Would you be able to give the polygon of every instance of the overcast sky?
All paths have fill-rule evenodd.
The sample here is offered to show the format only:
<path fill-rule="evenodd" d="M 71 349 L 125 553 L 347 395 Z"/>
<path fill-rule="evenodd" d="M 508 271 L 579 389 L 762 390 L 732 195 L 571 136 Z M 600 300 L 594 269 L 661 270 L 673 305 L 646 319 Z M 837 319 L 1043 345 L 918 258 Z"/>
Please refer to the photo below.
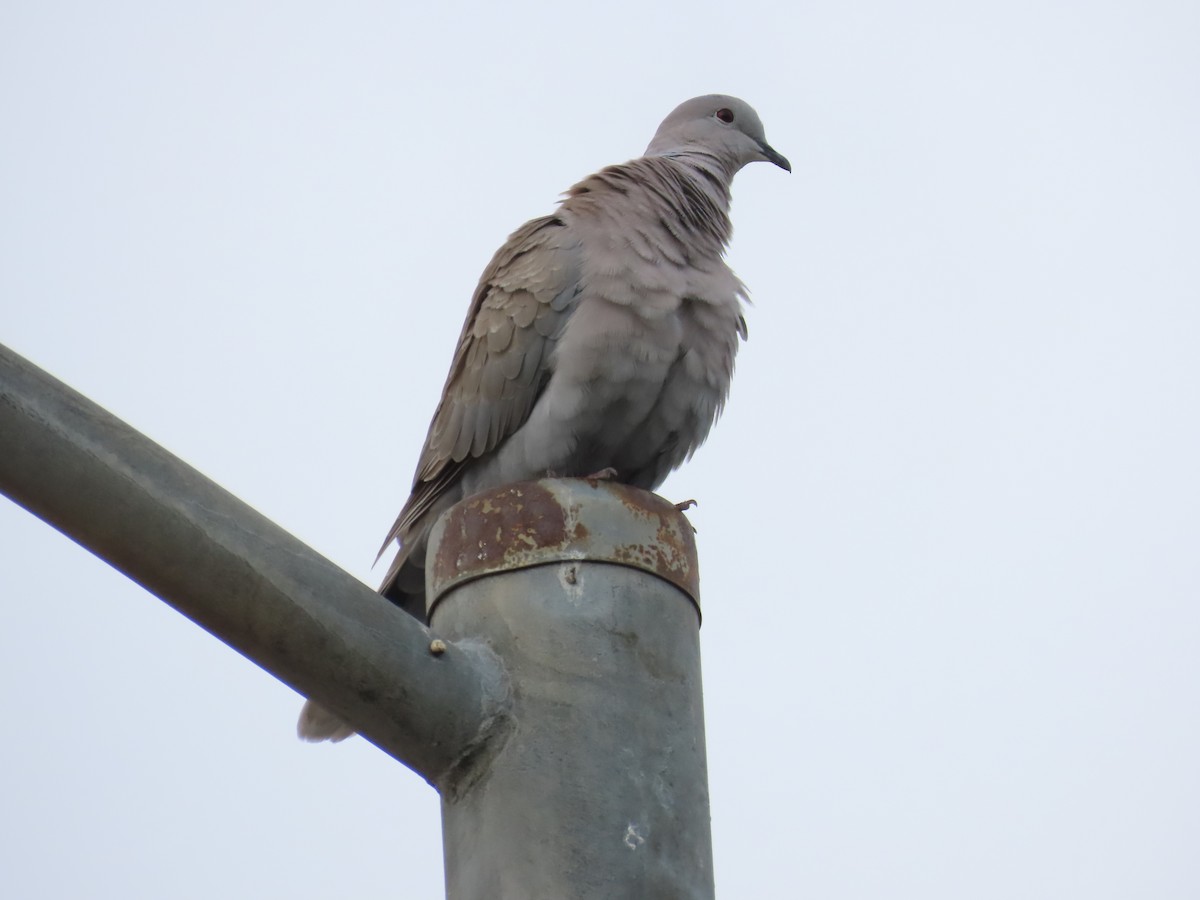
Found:
<path fill-rule="evenodd" d="M 717 888 L 721 897 L 1190 900 L 1200 895 L 1200 283 L 1200 8 L 1194 2 L 613 3 L 574 4 L 232 3 L 4 3 L 0 15 L 0 340 L 108 408 L 371 585 L 373 554 L 402 502 L 474 283 L 495 247 L 585 173 L 640 154 L 662 117 L 686 97 L 718 90 L 752 102 L 795 174 L 754 164 L 735 181 L 733 264 L 755 297 L 730 403 L 707 446 L 661 490 L 670 499 L 697 498 L 705 621 L 702 635 Z M 12 898 L 441 897 L 438 797 L 423 781 L 362 740 L 312 747 L 294 738 L 300 697 L 23 510 L 0 499 L 0 893 Z"/>

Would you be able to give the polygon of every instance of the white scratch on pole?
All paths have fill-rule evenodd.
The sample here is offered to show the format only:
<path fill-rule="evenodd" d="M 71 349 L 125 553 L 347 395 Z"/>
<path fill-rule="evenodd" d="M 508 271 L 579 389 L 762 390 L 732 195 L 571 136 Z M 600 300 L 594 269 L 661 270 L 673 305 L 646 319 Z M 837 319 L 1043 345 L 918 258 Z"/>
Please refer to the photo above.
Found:
<path fill-rule="evenodd" d="M 634 850 L 646 842 L 639 832 L 636 824 L 630 823 L 627 828 L 624 838 L 624 842 L 629 849 Z"/>

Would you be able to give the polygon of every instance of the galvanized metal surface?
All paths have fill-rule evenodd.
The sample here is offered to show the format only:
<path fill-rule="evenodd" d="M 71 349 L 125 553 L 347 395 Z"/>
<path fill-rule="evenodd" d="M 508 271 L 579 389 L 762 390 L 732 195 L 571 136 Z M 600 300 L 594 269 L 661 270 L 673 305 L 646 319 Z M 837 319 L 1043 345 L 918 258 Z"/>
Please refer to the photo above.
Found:
<path fill-rule="evenodd" d="M 434 618 L 436 635 L 145 437 L 13 353 L 0 346 L 0 490 L 135 580 L 285 682 L 343 715 L 368 739 L 436 784 L 441 791 L 449 900 L 606 900 L 626 898 L 711 900 L 713 889 L 695 585 L 695 552 L 686 522 L 666 501 L 614 485 L 564 481 L 531 493 L 528 485 L 476 507 L 454 534 L 454 554 L 432 542 L 431 554 L 444 553 Z M 528 516 L 554 502 L 563 516 Z"/>
<path fill-rule="evenodd" d="M 506 486 L 474 495 L 449 510 L 435 526 L 430 543 L 438 549 L 428 554 L 427 577 L 428 608 L 431 613 L 439 598 L 457 586 L 485 575 L 572 559 L 610 562 L 646 571 L 678 587 L 694 601 L 699 616 L 698 561 L 690 524 L 676 507 L 657 495 L 615 482 L 584 479 L 545 479 Z M 586 506 L 586 523 L 581 517 Z"/>
<path fill-rule="evenodd" d="M 714 896 L 697 617 L 692 596 L 660 573 L 657 560 L 677 556 L 695 562 L 690 529 L 674 528 L 668 541 L 654 542 L 661 518 L 683 518 L 661 499 L 610 484 L 564 479 L 468 499 L 444 521 L 467 523 L 435 530 L 429 551 L 441 598 L 433 610 L 433 629 L 454 641 L 482 640 L 503 660 L 512 688 L 510 730 L 441 786 L 448 900 L 709 900 Z M 631 541 L 644 545 L 631 564 L 613 549 Z M 471 568 L 469 578 L 447 564 L 449 559 Z M 600 548 L 601 561 L 579 557 Z"/>
<path fill-rule="evenodd" d="M 342 715 L 372 742 L 434 783 L 446 778 L 504 725 L 505 680 L 501 668 L 484 645 L 465 642 L 431 653 L 432 634 L 421 624 L 153 442 L 8 349 L 0 346 L 0 490 L 143 586 L 281 680 Z"/>

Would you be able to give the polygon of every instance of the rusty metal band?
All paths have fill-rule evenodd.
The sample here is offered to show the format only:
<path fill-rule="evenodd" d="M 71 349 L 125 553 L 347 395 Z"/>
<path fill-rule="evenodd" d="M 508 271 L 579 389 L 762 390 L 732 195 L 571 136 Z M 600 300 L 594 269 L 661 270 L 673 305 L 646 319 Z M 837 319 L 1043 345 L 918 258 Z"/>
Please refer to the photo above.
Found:
<path fill-rule="evenodd" d="M 428 611 L 448 592 L 462 583 L 495 573 L 574 560 L 611 563 L 647 571 L 675 585 L 691 599 L 699 615 L 699 587 L 697 554 L 691 524 L 674 505 L 654 494 L 619 483 L 582 479 L 545 479 L 540 481 L 519 483 L 473 495 L 452 508 L 438 521 L 430 544 L 438 549 L 427 565 Z M 586 519 L 580 515 L 586 499 Z"/>

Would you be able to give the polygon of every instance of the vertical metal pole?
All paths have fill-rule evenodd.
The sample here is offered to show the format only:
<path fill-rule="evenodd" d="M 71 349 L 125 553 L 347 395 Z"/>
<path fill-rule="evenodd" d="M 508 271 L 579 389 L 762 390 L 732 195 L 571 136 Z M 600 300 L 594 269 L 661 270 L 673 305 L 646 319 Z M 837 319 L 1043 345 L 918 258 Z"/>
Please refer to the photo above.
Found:
<path fill-rule="evenodd" d="M 549 480 L 505 488 L 466 500 L 443 517 L 431 540 L 428 575 L 432 629 L 447 638 L 484 640 L 501 659 L 512 680 L 511 724 L 505 737 L 493 741 L 451 780 L 441 783 L 447 900 L 583 900 L 713 898 L 712 859 L 700 672 L 695 550 L 690 526 L 675 508 L 656 496 L 624 486 L 579 480 Z"/>

